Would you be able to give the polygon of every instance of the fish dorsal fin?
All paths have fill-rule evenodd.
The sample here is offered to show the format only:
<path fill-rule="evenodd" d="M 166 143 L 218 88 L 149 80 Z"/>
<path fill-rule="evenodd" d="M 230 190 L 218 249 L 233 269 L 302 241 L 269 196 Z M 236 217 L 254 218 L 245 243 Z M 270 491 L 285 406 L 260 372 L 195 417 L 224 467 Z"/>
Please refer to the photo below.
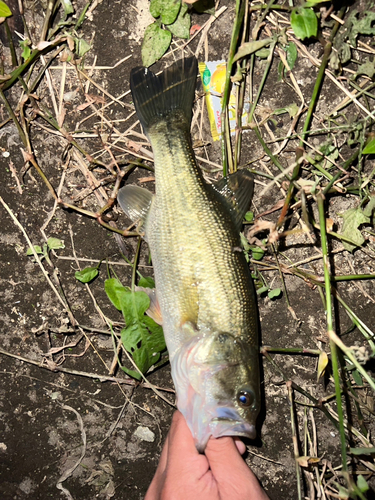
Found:
<path fill-rule="evenodd" d="M 240 229 L 245 215 L 249 208 L 251 200 L 253 195 L 254 183 L 253 175 L 248 170 L 244 169 L 221 179 L 211 186 L 216 190 L 225 201 L 228 206 L 237 229 Z"/>
<path fill-rule="evenodd" d="M 155 75 L 152 71 L 147 68 L 138 67 L 133 69 L 130 76 L 130 85 L 133 99 L 138 117 L 144 129 L 146 136 L 150 127 L 161 119 L 166 118 L 169 114 L 180 111 L 190 126 L 197 74 L 197 61 L 195 56 L 179 60 L 166 69 L 159 75 Z"/>
<path fill-rule="evenodd" d="M 118 193 L 117 198 L 118 202 L 125 213 L 132 222 L 139 222 L 141 226 L 147 217 L 148 212 L 154 195 L 146 189 L 135 185 L 128 185 L 121 188 Z"/>

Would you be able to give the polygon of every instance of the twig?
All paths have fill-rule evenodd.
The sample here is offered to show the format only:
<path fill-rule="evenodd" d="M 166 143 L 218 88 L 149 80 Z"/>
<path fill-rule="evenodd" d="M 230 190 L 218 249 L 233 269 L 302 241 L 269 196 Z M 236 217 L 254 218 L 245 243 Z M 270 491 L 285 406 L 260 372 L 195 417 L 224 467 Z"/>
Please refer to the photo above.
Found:
<path fill-rule="evenodd" d="M 40 259 L 38 254 L 35 249 L 24 228 L 20 223 L 8 205 L 4 201 L 0 195 L 0 201 L 12 219 L 14 223 L 22 232 L 26 240 L 28 245 L 31 249 L 34 257 L 47 281 L 50 286 L 60 302 L 66 311 L 69 317 L 70 321 L 73 326 L 77 323 L 67 303 L 63 299 L 52 282 Z"/>

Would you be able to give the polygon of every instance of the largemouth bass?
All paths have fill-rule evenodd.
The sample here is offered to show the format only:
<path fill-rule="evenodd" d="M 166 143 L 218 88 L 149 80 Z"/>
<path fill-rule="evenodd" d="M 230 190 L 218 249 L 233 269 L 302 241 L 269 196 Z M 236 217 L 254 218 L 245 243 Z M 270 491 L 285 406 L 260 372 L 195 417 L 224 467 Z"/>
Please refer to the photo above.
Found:
<path fill-rule="evenodd" d="M 221 181 L 215 186 L 207 183 L 196 163 L 190 135 L 191 119 L 197 72 L 197 62 L 194 57 L 176 62 L 157 77 L 149 69 L 139 68 L 132 70 L 130 81 L 133 99 L 138 117 L 151 144 L 154 155 L 156 195 L 138 186 L 126 186 L 119 190 L 118 200 L 125 213 L 133 220 L 142 224 L 151 253 L 155 276 L 156 290 L 177 398 L 177 406 L 184 416 L 193 435 L 198 450 L 203 451 L 210 436 L 244 436 L 255 439 L 255 422 L 260 409 L 260 391 L 258 357 L 258 324 L 255 294 L 250 272 L 240 244 L 239 227 L 249 206 L 253 188 L 253 179 L 247 171 L 241 171 Z"/>

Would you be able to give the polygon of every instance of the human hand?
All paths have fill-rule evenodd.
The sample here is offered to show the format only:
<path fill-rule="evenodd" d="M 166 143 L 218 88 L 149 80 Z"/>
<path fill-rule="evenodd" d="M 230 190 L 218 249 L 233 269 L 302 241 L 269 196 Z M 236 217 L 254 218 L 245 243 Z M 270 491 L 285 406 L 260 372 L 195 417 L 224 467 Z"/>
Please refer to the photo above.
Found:
<path fill-rule="evenodd" d="M 157 470 L 146 495 L 145 500 L 215 500 L 223 499 L 228 500 L 268 500 L 268 497 L 259 484 L 257 479 L 241 457 L 245 450 L 245 446 L 242 441 L 227 437 L 209 440 L 204 454 L 199 454 L 196 449 L 192 435 L 181 413 L 177 411 L 173 417 L 172 424 L 165 443 Z"/>

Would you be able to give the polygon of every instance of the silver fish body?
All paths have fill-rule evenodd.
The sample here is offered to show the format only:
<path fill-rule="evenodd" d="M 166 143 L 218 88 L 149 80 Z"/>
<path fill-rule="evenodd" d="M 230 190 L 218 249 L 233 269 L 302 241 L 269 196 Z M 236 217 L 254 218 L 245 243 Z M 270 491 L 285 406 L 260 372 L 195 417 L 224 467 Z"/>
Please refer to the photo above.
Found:
<path fill-rule="evenodd" d="M 202 452 L 210 436 L 238 435 L 255 438 L 255 423 L 260 407 L 257 313 L 254 289 L 247 263 L 240 247 L 239 233 L 235 223 L 236 208 L 233 204 L 234 194 L 228 186 L 220 190 L 206 183 L 196 163 L 191 144 L 190 130 L 191 112 L 196 76 L 196 60 L 192 58 L 176 63 L 158 77 L 144 69 L 133 70 L 131 81 L 136 110 L 151 143 L 154 155 L 156 195 L 147 202 L 143 212 L 145 235 L 150 248 L 155 275 L 156 293 L 163 321 L 163 329 L 169 353 L 179 409 L 184 415 L 195 439 L 197 447 Z M 118 198 L 126 213 L 130 214 L 132 202 L 131 185 L 121 189 Z M 252 190 L 252 179 L 246 171 L 232 177 Z M 225 191 L 229 192 L 232 201 L 225 199 Z M 138 211 L 143 203 L 139 202 Z"/>

